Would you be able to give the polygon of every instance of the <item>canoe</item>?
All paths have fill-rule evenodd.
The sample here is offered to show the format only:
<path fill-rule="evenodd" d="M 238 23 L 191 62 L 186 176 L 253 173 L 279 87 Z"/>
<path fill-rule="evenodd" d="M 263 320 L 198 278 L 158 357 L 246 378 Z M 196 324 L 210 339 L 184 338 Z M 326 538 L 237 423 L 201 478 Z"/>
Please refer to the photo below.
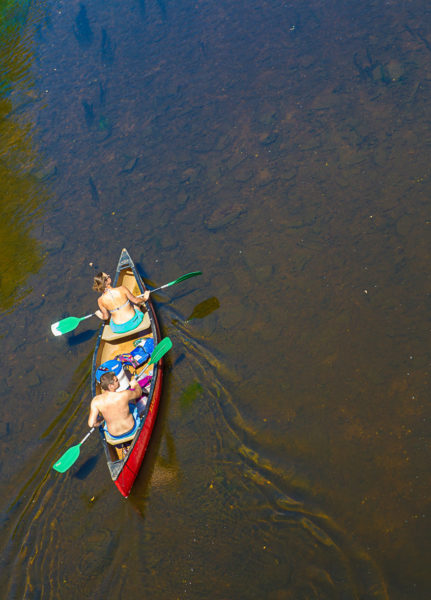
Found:
<path fill-rule="evenodd" d="M 122 495 L 127 498 L 138 474 L 153 430 L 159 406 L 162 387 L 163 373 L 163 358 L 153 365 L 145 372 L 145 366 L 149 364 L 149 360 L 135 371 L 132 367 L 130 373 L 138 375 L 144 371 L 144 375 L 153 374 L 146 388 L 148 395 L 141 417 L 141 422 L 131 442 L 116 447 L 106 442 L 102 425 L 99 429 L 109 471 L 112 479 Z M 97 340 L 92 363 L 91 389 L 92 397 L 101 392 L 100 387 L 96 380 L 96 372 L 103 363 L 113 360 L 119 355 L 128 354 L 134 350 L 136 342 L 141 340 L 140 345 L 148 339 L 152 340 L 154 347 L 161 341 L 160 331 L 153 306 L 150 300 L 140 305 L 144 313 L 144 319 L 139 327 L 127 333 L 117 334 L 113 333 L 109 324 L 102 325 Z M 124 285 L 136 296 L 145 292 L 146 288 L 127 250 L 123 249 L 121 253 L 112 286 Z M 125 370 L 122 375 L 127 374 Z"/>

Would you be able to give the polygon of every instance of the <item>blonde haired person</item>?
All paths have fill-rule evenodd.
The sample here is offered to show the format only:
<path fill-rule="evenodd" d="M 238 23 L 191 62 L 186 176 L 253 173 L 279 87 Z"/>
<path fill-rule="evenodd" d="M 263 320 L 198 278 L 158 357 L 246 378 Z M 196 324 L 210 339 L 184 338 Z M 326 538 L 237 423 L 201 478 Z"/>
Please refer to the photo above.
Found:
<path fill-rule="evenodd" d="M 99 318 L 106 321 L 110 318 L 110 324 L 111 328 L 114 333 L 125 333 L 131 331 L 140 325 L 144 316 L 144 312 L 134 305 L 140 305 L 149 299 L 150 292 L 146 291 L 143 296 L 139 298 L 134 296 L 126 286 L 112 287 L 111 276 L 101 271 L 94 279 L 93 284 L 93 290 L 101 293 L 98 302 L 99 309 L 95 313 Z"/>

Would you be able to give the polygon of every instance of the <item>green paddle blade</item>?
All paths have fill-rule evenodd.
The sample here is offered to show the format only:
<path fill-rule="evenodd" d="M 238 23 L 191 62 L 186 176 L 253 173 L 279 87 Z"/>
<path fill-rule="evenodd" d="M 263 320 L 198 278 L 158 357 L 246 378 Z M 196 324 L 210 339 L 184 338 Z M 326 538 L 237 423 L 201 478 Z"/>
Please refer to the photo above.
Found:
<path fill-rule="evenodd" d="M 71 467 L 75 463 L 78 458 L 80 454 L 80 443 L 79 445 L 74 446 L 67 450 L 59 460 L 53 465 L 53 469 L 58 472 L 63 473 Z"/>
<path fill-rule="evenodd" d="M 150 290 L 150 294 L 160 290 L 173 285 L 181 282 L 189 278 L 202 274 L 202 272 L 200 271 L 196 271 L 184 275 L 173 281 L 156 288 L 152 290 Z"/>
<path fill-rule="evenodd" d="M 51 330 L 54 336 L 59 336 L 74 330 L 78 326 L 80 322 L 93 316 L 94 314 L 95 313 L 79 318 L 71 316 L 64 319 L 51 325 Z"/>
<path fill-rule="evenodd" d="M 79 318 L 71 316 L 64 319 L 51 325 L 51 330 L 54 336 L 58 336 L 69 332 L 73 330 L 77 327 L 80 322 Z"/>
<path fill-rule="evenodd" d="M 167 287 L 178 283 L 183 281 L 189 278 L 202 274 L 202 272 L 200 271 L 195 271 L 197 272 L 192 272 L 184 275 L 174 281 L 169 283 L 162 287 Z"/>
<path fill-rule="evenodd" d="M 154 349 L 151 355 L 151 358 L 147 366 L 157 363 L 172 347 L 172 342 L 169 337 L 165 337 Z"/>
<path fill-rule="evenodd" d="M 73 465 L 79 456 L 80 452 L 80 447 L 90 436 L 97 427 L 92 427 L 78 445 L 74 446 L 67 450 L 57 462 L 53 465 L 53 469 L 61 473 L 63 473 Z"/>

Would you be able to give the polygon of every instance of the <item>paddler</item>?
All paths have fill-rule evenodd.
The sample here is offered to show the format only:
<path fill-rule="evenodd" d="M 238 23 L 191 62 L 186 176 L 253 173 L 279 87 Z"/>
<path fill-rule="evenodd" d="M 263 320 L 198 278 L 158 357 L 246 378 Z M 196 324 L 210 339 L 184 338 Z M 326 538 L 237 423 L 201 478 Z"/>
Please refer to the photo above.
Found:
<path fill-rule="evenodd" d="M 136 305 L 140 305 L 149 299 L 150 292 L 147 290 L 142 297 L 135 297 L 126 286 L 112 287 L 111 276 L 101 271 L 94 279 L 93 284 L 93 290 L 97 291 L 102 293 L 98 300 L 99 309 L 95 313 L 99 318 L 106 321 L 110 319 L 110 327 L 114 333 L 125 333 L 133 330 L 139 326 L 144 316 L 144 312 L 138 309 Z"/>
<path fill-rule="evenodd" d="M 142 397 L 142 390 L 140 385 L 134 377 L 130 381 L 130 388 L 122 391 L 117 391 L 120 386 L 117 376 L 113 372 L 109 371 L 101 376 L 100 383 L 102 390 L 101 394 L 95 396 L 91 402 L 88 423 L 90 428 L 99 426 L 105 421 L 104 429 L 106 440 L 113 445 L 118 444 L 133 438 L 140 424 L 140 418 L 138 412 L 138 407 L 136 403 Z"/>

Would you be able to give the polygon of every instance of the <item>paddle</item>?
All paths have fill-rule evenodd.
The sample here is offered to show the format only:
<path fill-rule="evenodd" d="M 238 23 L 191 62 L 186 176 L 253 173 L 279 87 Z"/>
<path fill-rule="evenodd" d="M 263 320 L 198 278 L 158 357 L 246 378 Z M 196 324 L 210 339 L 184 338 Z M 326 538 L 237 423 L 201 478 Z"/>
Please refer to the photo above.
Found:
<path fill-rule="evenodd" d="M 195 272 L 191 272 L 182 276 L 179 278 L 171 282 L 159 287 L 149 291 L 151 292 L 149 293 L 153 293 L 160 290 L 173 285 L 181 282 L 189 278 L 202 274 L 202 272 L 201 271 L 197 271 Z M 141 294 L 139 297 L 143 296 L 143 294 Z"/>
<path fill-rule="evenodd" d="M 144 368 L 139 374 L 138 376 L 140 376 L 153 364 L 157 363 L 172 347 L 172 340 L 168 337 L 166 337 L 160 341 L 154 349 L 151 355 L 150 361 L 148 363 Z"/>
<path fill-rule="evenodd" d="M 94 426 L 86 435 L 79 444 L 68 449 L 57 462 L 53 465 L 53 469 L 61 473 L 63 473 L 71 467 L 75 463 L 78 458 L 80 454 L 80 447 L 87 439 L 95 429 Z"/>
<path fill-rule="evenodd" d="M 78 326 L 80 322 L 91 317 L 95 315 L 95 313 L 80 318 L 71 316 L 52 324 L 51 327 L 52 334 L 55 336 L 59 336 L 72 331 Z M 175 280 L 162 286 L 149 291 L 152 293 L 181 282 L 187 279 L 201 274 L 201 271 L 197 271 L 186 274 Z M 139 297 L 143 296 L 145 294 L 141 294 Z"/>
<path fill-rule="evenodd" d="M 95 313 L 80 318 L 72 316 L 66 318 L 62 320 L 51 325 L 51 330 L 54 336 L 59 336 L 74 330 L 78 326 L 80 322 L 93 316 L 94 316 Z"/>
<path fill-rule="evenodd" d="M 94 426 L 86 435 L 79 444 L 68 449 L 57 462 L 53 465 L 53 469 L 58 472 L 63 473 L 69 469 L 76 461 L 80 454 L 80 447 L 88 438 L 94 430 Z M 163 338 L 153 350 L 150 361 L 144 370 L 152 364 L 154 364 L 160 360 L 172 347 L 172 340 L 168 337 Z"/>

